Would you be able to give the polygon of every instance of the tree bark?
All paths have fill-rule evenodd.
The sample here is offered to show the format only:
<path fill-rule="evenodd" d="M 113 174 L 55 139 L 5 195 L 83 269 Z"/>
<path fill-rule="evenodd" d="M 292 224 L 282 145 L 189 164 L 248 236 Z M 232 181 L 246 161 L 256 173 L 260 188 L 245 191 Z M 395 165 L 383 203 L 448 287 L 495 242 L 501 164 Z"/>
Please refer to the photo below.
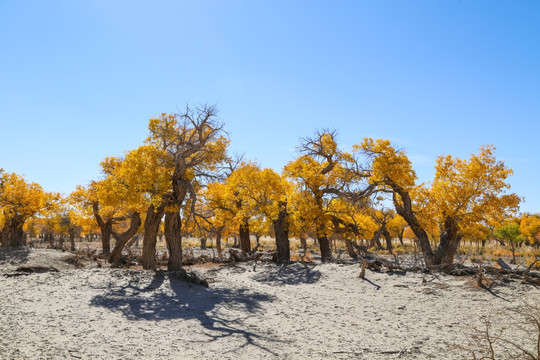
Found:
<path fill-rule="evenodd" d="M 200 238 L 200 248 L 201 250 L 205 250 L 207 247 L 207 238 L 203 236 L 203 237 Z"/>
<path fill-rule="evenodd" d="M 250 234 L 249 227 L 249 223 L 247 219 L 243 219 L 245 220 L 240 224 L 239 228 L 239 232 L 240 246 L 242 253 L 247 253 L 251 252 Z"/>
<path fill-rule="evenodd" d="M 140 213 L 134 212 L 130 217 L 130 225 L 128 229 L 124 233 L 118 234 L 113 231 L 113 235 L 116 240 L 115 246 L 108 259 L 108 262 L 116 266 L 121 256 L 121 254 L 125 246 L 128 242 L 137 232 L 141 224 Z"/>
<path fill-rule="evenodd" d="M 49 246 L 52 250 L 54 247 L 54 238 L 53 234 L 52 234 L 49 232 L 47 232 L 45 236 L 47 240 L 49 242 Z"/>
<path fill-rule="evenodd" d="M 71 251 L 75 251 L 76 250 L 75 241 L 75 234 L 73 230 L 70 230 L 69 233 L 70 245 L 70 249 Z"/>
<path fill-rule="evenodd" d="M 144 224 L 144 235 L 143 242 L 142 261 L 143 269 L 155 270 L 156 264 L 156 245 L 159 228 L 164 211 L 165 205 L 161 204 L 158 208 L 151 204 L 146 213 L 146 218 Z"/>
<path fill-rule="evenodd" d="M 216 248 L 218 253 L 218 257 L 221 258 L 222 256 L 222 248 L 221 243 L 223 227 L 220 230 L 219 228 L 217 232 L 216 233 Z"/>
<path fill-rule="evenodd" d="M 386 226 L 383 232 L 384 237 L 385 237 L 387 249 L 391 255 L 392 253 L 393 255 L 393 251 L 392 238 L 390 234 L 386 228 Z"/>
<path fill-rule="evenodd" d="M 94 216 L 101 230 L 102 252 L 104 256 L 108 256 L 110 253 L 110 238 L 112 234 L 112 227 L 113 223 L 112 219 L 103 220 L 103 219 L 99 213 L 99 205 L 96 201 L 93 204 L 93 210 Z"/>
<path fill-rule="evenodd" d="M 443 231 L 440 236 L 440 240 L 439 245 L 435 254 L 435 264 L 439 265 L 444 264 L 452 264 L 454 260 L 454 257 L 457 252 L 461 238 L 462 237 L 458 232 L 458 228 L 457 223 L 455 219 L 447 216 L 444 219 Z"/>
<path fill-rule="evenodd" d="M 277 255 L 277 262 L 284 263 L 288 263 L 290 260 L 290 249 L 289 232 L 288 215 L 286 205 L 284 202 L 279 204 L 280 211 L 279 211 L 277 219 L 273 221 L 275 235 Z"/>
<path fill-rule="evenodd" d="M 414 213 L 412 209 L 412 202 L 410 198 L 409 193 L 393 183 L 390 184 L 393 190 L 393 202 L 397 213 L 404 218 L 418 240 L 418 243 L 423 254 L 426 265 L 437 265 L 437 261 L 431 247 L 428 234 L 422 226 Z"/>
<path fill-rule="evenodd" d="M 319 243 L 319 246 L 321 254 L 321 260 L 323 263 L 332 258 L 332 254 L 330 247 L 330 244 L 327 235 L 325 234 L 325 230 L 321 225 L 317 225 L 317 239 Z"/>
<path fill-rule="evenodd" d="M 21 216 L 17 215 L 7 219 L 1 234 L 2 240 L 2 246 L 23 247 L 26 243 L 23 230 L 24 221 Z"/>
<path fill-rule="evenodd" d="M 165 237 L 169 254 L 168 263 L 168 271 L 176 271 L 181 270 L 182 266 L 182 240 L 181 227 L 182 229 L 181 219 L 179 211 L 166 211 L 165 216 L 164 227 Z"/>
<path fill-rule="evenodd" d="M 355 251 L 353 247 L 352 242 L 350 239 L 345 239 L 346 251 L 347 249 L 348 254 L 351 258 L 356 259 L 358 256 Z"/>
<path fill-rule="evenodd" d="M 301 235 L 300 235 L 299 239 L 302 247 L 304 251 L 304 255 L 308 254 L 307 253 L 307 240 L 305 236 Z"/>
<path fill-rule="evenodd" d="M 384 230 L 383 227 L 381 227 L 374 233 L 372 239 L 371 237 L 369 247 L 375 247 L 379 250 L 383 249 L 382 248 L 382 245 L 380 241 L 380 238 Z"/>

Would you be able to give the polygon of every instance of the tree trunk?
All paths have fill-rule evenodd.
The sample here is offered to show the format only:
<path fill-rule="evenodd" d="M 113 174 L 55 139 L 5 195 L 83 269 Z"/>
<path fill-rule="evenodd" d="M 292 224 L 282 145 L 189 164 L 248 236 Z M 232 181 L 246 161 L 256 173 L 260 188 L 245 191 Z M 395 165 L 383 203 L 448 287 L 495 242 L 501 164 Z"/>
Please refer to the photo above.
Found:
<path fill-rule="evenodd" d="M 200 238 L 200 248 L 201 250 L 205 250 L 207 247 L 207 241 L 206 236 L 205 238 L 204 236 Z"/>
<path fill-rule="evenodd" d="M 107 219 L 107 221 L 103 220 L 103 219 L 99 213 L 99 203 L 94 201 L 93 206 L 93 210 L 94 216 L 101 230 L 102 252 L 104 256 L 108 256 L 110 253 L 110 239 L 112 232 L 113 219 Z"/>
<path fill-rule="evenodd" d="M 8 220 L 7 219 L 1 234 L 2 240 L 2 246 L 22 247 L 26 244 L 23 229 L 24 222 L 21 216 L 16 215 Z"/>
<path fill-rule="evenodd" d="M 299 240 L 300 240 L 301 245 L 304 251 L 304 255 L 308 254 L 307 253 L 307 240 L 305 236 L 301 235 Z"/>
<path fill-rule="evenodd" d="M 318 238 L 321 254 L 321 260 L 323 263 L 331 259 L 332 255 L 330 247 L 330 243 L 327 236 L 323 235 L 324 236 L 318 237 Z"/>
<path fill-rule="evenodd" d="M 216 233 L 216 248 L 218 253 L 218 257 L 221 258 L 222 256 L 222 248 L 221 244 L 222 234 L 222 230 L 218 230 Z"/>
<path fill-rule="evenodd" d="M 121 254 L 125 246 L 128 242 L 137 232 L 141 224 L 141 219 L 139 213 L 134 212 L 130 218 L 130 225 L 128 229 L 124 233 L 118 234 L 113 231 L 113 235 L 116 240 L 115 246 L 108 259 L 108 262 L 116 266 L 121 256 Z"/>
<path fill-rule="evenodd" d="M 391 255 L 392 253 L 393 255 L 393 250 L 392 239 L 390 234 L 386 228 L 385 228 L 383 232 L 384 237 L 385 237 L 387 249 Z"/>
<path fill-rule="evenodd" d="M 332 258 L 332 253 L 330 247 L 330 243 L 326 234 L 325 235 L 325 230 L 321 225 L 317 225 L 317 239 L 319 243 L 319 246 L 321 254 L 321 260 L 323 263 Z"/>
<path fill-rule="evenodd" d="M 401 246 L 404 246 L 403 236 L 404 234 L 404 229 L 400 231 L 398 235 L 398 236 Z"/>
<path fill-rule="evenodd" d="M 181 270 L 182 266 L 182 240 L 181 227 L 182 227 L 180 214 L 178 210 L 173 211 L 167 211 L 165 214 L 165 218 L 164 227 L 165 237 L 169 254 L 168 263 L 168 271 L 176 271 Z"/>
<path fill-rule="evenodd" d="M 239 232 L 240 246 L 242 253 L 247 253 L 251 252 L 250 234 L 249 229 L 249 224 L 247 219 L 243 219 L 245 220 L 240 224 L 239 228 Z"/>
<path fill-rule="evenodd" d="M 152 205 L 150 205 L 146 213 L 146 218 L 144 224 L 144 235 L 143 242 L 142 261 L 143 269 L 155 270 L 156 264 L 156 245 L 159 228 L 164 211 L 165 205 L 161 204 L 157 209 Z"/>
<path fill-rule="evenodd" d="M 371 240 L 370 239 L 369 247 L 375 247 L 379 250 L 383 249 L 382 248 L 382 245 L 380 241 L 380 237 L 384 231 L 384 227 L 381 227 L 375 232 Z"/>
<path fill-rule="evenodd" d="M 461 238 L 461 234 L 458 234 L 458 229 L 456 221 L 451 217 L 445 217 L 444 221 L 443 230 L 441 234 L 440 239 L 439 246 L 435 254 L 435 265 L 448 264 L 452 264 L 454 260 L 454 257 L 457 252 Z"/>
<path fill-rule="evenodd" d="M 49 243 L 50 248 L 53 249 L 54 247 L 54 238 L 53 234 L 52 234 L 49 232 L 47 232 L 46 236 L 45 236 Z"/>
<path fill-rule="evenodd" d="M 345 239 L 345 243 L 346 249 L 348 253 L 348 254 L 351 258 L 356 259 L 358 256 L 355 251 L 353 247 L 352 242 L 350 239 Z"/>
<path fill-rule="evenodd" d="M 77 250 L 76 249 L 75 242 L 75 233 L 73 231 L 69 231 L 70 246 L 70 250 L 73 251 Z"/>
<path fill-rule="evenodd" d="M 426 265 L 438 265 L 431 247 L 428 234 L 427 233 L 420 223 L 412 209 L 412 203 L 408 192 L 395 184 L 391 183 L 392 188 L 394 192 L 393 195 L 393 202 L 397 213 L 404 218 L 418 240 L 418 244 L 423 254 Z"/>
<path fill-rule="evenodd" d="M 277 255 L 277 262 L 284 263 L 288 263 L 290 260 L 290 251 L 289 232 L 288 215 L 285 203 L 279 203 L 280 209 L 277 219 L 273 221 L 275 235 Z"/>
<path fill-rule="evenodd" d="M 8 238 L 9 232 L 9 230 L 7 226 L 4 226 L 1 231 L 0 235 L 1 243 L 2 246 L 5 247 L 9 246 Z"/>
<path fill-rule="evenodd" d="M 64 246 L 64 236 L 62 235 L 60 235 L 59 242 L 59 249 L 62 250 L 63 250 Z"/>

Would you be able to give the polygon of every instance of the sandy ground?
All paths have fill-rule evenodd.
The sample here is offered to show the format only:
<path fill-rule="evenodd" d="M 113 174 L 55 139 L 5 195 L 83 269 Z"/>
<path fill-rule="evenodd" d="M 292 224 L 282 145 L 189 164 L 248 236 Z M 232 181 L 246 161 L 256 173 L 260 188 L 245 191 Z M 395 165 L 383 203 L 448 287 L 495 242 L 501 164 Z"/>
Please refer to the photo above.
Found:
<path fill-rule="evenodd" d="M 209 288 L 187 283 L 159 272 L 97 268 L 78 268 L 66 261 L 72 255 L 58 251 L 37 249 L 14 251 L 0 249 L 0 359 L 247 359 L 272 358 L 287 359 L 322 358 L 345 359 L 467 359 L 465 353 L 451 349 L 457 344 L 462 344 L 469 326 L 481 324 L 481 316 L 490 313 L 508 314 L 508 309 L 519 306 L 522 299 L 532 302 L 540 300 L 540 288 L 517 281 L 494 287 L 492 292 L 471 287 L 470 278 L 418 273 L 395 274 L 367 271 L 365 280 L 359 279 L 359 266 L 338 264 L 308 265 L 297 263 L 289 265 L 252 264 L 194 267 L 190 269 L 210 282 Z M 13 276 L 15 270 L 22 266 L 52 266 L 59 270 Z M 503 328 L 508 324 L 498 322 L 497 326 Z M 501 358 L 512 358 L 509 353 Z"/>

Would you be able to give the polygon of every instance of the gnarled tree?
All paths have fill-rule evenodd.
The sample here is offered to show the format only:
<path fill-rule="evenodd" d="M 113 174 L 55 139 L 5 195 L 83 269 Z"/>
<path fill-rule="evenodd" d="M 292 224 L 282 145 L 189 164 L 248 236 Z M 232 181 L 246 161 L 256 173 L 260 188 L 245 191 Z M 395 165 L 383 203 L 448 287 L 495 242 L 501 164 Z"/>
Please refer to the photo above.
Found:
<path fill-rule="evenodd" d="M 495 219 L 503 219 L 518 209 L 520 198 L 514 194 L 506 194 L 506 190 L 511 186 L 505 180 L 512 174 L 512 170 L 506 167 L 503 162 L 496 160 L 493 146 L 482 147 L 478 155 L 472 155 L 468 161 L 455 158 L 449 155 L 437 158 L 435 179 L 430 186 L 415 186 L 416 175 L 409 160 L 404 151 L 395 149 L 388 140 L 374 140 L 366 138 L 356 149 L 362 151 L 372 159 L 372 171 L 370 181 L 378 186 L 379 190 L 391 193 L 396 212 L 404 218 L 417 238 L 427 265 L 452 264 L 463 235 L 463 229 L 473 223 L 489 222 Z M 433 250 L 429 240 L 427 229 L 431 220 L 435 220 L 440 228 L 439 245 Z"/>
<path fill-rule="evenodd" d="M 154 220 L 160 221 L 160 211 L 165 213 L 164 231 L 169 253 L 168 270 L 179 270 L 182 265 L 182 221 L 181 212 L 186 214 L 184 219 L 186 223 L 195 213 L 197 194 L 197 189 L 204 183 L 206 179 L 215 177 L 220 163 L 226 159 L 226 151 L 229 141 L 224 135 L 223 126 L 217 121 L 217 109 L 213 106 L 204 105 L 194 108 L 187 106 L 181 114 L 163 114 L 157 118 L 150 119 L 149 124 L 150 135 L 147 140 L 148 143 L 163 151 L 172 169 L 170 173 L 170 187 L 163 200 L 156 210 Z M 143 258 L 143 268 L 152 268 L 156 265 L 149 259 Z M 145 235 L 145 248 L 151 247 Z M 183 207 L 189 203 L 189 212 Z"/>

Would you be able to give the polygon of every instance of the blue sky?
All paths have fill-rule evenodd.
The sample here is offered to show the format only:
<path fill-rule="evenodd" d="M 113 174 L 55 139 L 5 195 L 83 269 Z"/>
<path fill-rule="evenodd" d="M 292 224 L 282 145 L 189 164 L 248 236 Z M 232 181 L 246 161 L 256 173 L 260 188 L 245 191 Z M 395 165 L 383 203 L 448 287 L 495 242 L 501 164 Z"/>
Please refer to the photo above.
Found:
<path fill-rule="evenodd" d="M 69 193 L 78 185 L 99 177 L 99 164 L 102 159 L 139 146 L 147 134 L 147 119 L 163 112 L 175 112 L 186 104 L 216 103 L 231 138 L 231 149 L 278 171 L 295 156 L 299 138 L 311 135 L 315 129 L 338 128 L 340 145 L 345 149 L 367 137 L 386 138 L 407 151 L 422 182 L 432 179 L 435 158 L 444 153 L 466 158 L 484 144 L 494 144 L 497 157 L 514 169 L 511 190 L 526 198 L 522 211 L 540 212 L 540 152 L 538 144 L 540 124 L 540 2 L 536 1 L 264 1 L 71 1 L 0 1 L 0 168 L 25 175 L 48 190 Z"/>

